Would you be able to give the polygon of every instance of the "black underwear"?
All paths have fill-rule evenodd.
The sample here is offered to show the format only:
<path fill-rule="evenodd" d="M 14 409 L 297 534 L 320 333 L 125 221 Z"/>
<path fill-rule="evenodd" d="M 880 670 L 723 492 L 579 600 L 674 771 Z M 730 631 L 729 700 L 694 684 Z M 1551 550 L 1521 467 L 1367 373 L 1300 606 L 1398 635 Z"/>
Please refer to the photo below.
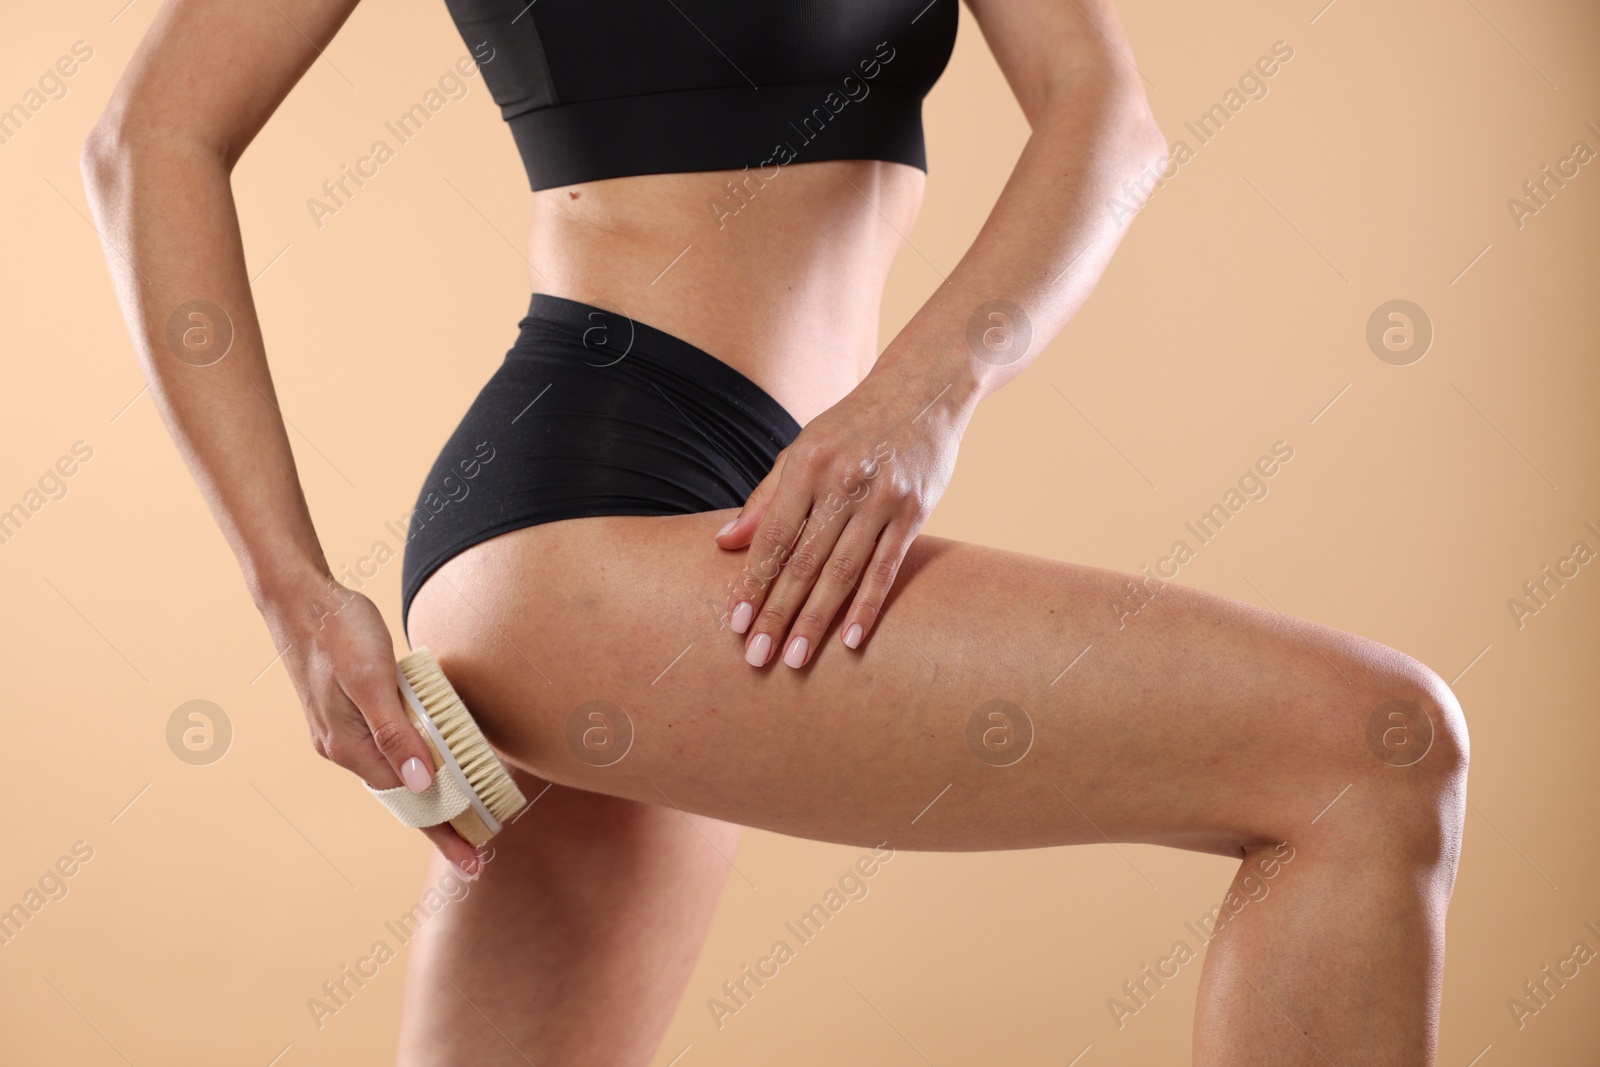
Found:
<path fill-rule="evenodd" d="M 692 344 L 626 316 L 553 295 L 534 292 L 515 344 L 465 414 L 426 477 L 408 527 L 402 570 L 402 625 L 418 589 L 439 566 L 466 548 L 508 531 L 561 519 L 606 515 L 673 515 L 739 507 L 771 469 L 778 454 L 800 432 L 800 425 L 776 400 L 734 368 Z"/>

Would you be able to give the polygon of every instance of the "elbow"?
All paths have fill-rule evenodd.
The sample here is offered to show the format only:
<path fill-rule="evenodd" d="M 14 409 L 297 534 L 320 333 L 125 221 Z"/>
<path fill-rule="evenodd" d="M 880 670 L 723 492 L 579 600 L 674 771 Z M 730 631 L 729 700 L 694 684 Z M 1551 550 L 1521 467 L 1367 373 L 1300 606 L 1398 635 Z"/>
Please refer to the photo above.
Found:
<path fill-rule="evenodd" d="M 1138 167 L 1152 166 L 1160 170 L 1167 164 L 1168 146 L 1165 136 L 1150 111 L 1143 94 L 1139 93 L 1136 99 L 1119 109 L 1118 118 L 1114 125 L 1114 138 L 1122 146 L 1126 157 Z"/>
<path fill-rule="evenodd" d="M 103 119 L 91 128 L 80 145 L 79 158 L 80 169 L 87 188 L 102 172 L 112 155 L 112 144 L 115 134 L 103 128 Z"/>
<path fill-rule="evenodd" d="M 1168 141 L 1159 124 L 1151 112 L 1147 101 L 1141 91 L 1139 98 L 1140 107 L 1137 114 L 1128 120 L 1129 136 L 1130 142 L 1135 144 L 1141 152 L 1162 157 L 1163 166 L 1168 150 Z"/>
<path fill-rule="evenodd" d="M 1123 74 L 1115 79 L 1115 85 L 1107 89 L 1107 109 L 1114 117 L 1113 123 L 1119 140 L 1127 146 L 1128 153 L 1141 167 L 1150 165 L 1163 170 L 1167 164 L 1168 142 L 1152 112 L 1145 92 L 1136 75 Z"/>
<path fill-rule="evenodd" d="M 155 128 L 151 123 L 137 121 L 113 107 L 104 112 L 84 138 L 79 151 L 80 170 L 87 193 L 92 200 L 125 185 L 136 169 L 145 176 L 158 175 L 164 180 L 183 181 L 186 175 L 216 172 L 226 180 L 237 154 L 190 129 Z"/>
<path fill-rule="evenodd" d="M 1155 173 L 1165 173 L 1170 165 L 1170 149 L 1166 137 L 1146 107 L 1143 119 L 1129 122 L 1127 137 L 1135 168 L 1141 175 L 1148 171 Z"/>
<path fill-rule="evenodd" d="M 1102 111 L 1108 144 L 1112 146 L 1121 168 L 1130 172 L 1130 176 L 1162 173 L 1169 167 L 1169 144 L 1151 110 L 1148 99 L 1136 75 L 1115 76 L 1104 88 L 1100 106 Z"/>
<path fill-rule="evenodd" d="M 1072 127 L 1072 136 L 1082 138 L 1090 128 L 1092 135 L 1142 167 L 1148 164 L 1164 168 L 1169 144 L 1153 114 L 1138 73 L 1118 56 L 1109 56 L 1099 62 L 1065 69 L 1050 85 L 1030 121 L 1035 125 L 1056 116 Z"/>
<path fill-rule="evenodd" d="M 130 154 L 125 130 L 103 115 L 85 137 L 80 147 L 79 158 L 80 171 L 86 191 L 91 199 L 114 183 L 125 170 Z"/>

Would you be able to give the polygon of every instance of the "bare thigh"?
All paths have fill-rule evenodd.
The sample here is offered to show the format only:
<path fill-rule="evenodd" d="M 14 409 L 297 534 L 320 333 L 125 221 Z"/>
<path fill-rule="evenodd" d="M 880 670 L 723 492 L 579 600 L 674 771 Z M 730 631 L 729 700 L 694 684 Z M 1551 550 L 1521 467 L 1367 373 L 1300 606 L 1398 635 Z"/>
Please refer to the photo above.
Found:
<path fill-rule="evenodd" d="M 689 979 L 728 874 L 740 828 L 665 808 L 566 788 L 518 774 L 520 788 L 534 802 L 496 837 L 482 879 L 419 930 L 412 944 L 398 1060 L 400 1067 L 454 1064 L 642 1065 L 649 1062 Z M 426 885 L 438 885 L 448 872 L 445 859 L 434 854 Z"/>
<path fill-rule="evenodd" d="M 744 556 L 716 548 L 711 537 L 733 511 L 681 516 L 584 518 L 516 530 L 466 550 L 434 574 L 413 602 L 412 639 L 431 647 L 492 739 L 513 763 L 554 782 L 798 836 L 844 843 L 942 850 L 1008 849 L 1112 840 L 1150 842 L 1228 854 L 1289 838 L 1345 787 L 1369 828 L 1407 818 L 1398 782 L 1430 771 L 1453 774 L 1465 750 L 1459 710 L 1447 687 L 1425 666 L 1374 641 L 1175 584 L 1138 594 L 1125 574 L 929 536 L 914 542 L 870 641 L 851 651 L 832 628 L 806 668 L 750 667 L 724 617 L 725 593 Z M 1374 748 L 1374 722 L 1427 726 L 1432 752 L 1412 768 Z M 1144 604 L 1132 616 L 1111 609 L 1118 602 Z"/>

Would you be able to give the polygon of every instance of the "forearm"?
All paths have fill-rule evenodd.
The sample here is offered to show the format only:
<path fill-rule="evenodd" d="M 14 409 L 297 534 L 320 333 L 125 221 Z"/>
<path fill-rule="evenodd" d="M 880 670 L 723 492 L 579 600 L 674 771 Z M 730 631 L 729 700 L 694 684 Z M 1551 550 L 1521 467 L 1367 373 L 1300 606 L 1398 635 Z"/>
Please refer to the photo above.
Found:
<path fill-rule="evenodd" d="M 130 335 L 154 401 L 244 573 L 252 597 L 272 624 L 285 615 L 314 617 L 327 598 L 331 578 L 305 502 L 269 372 L 253 304 L 226 160 L 210 147 L 156 134 L 134 139 L 98 128 L 85 143 L 81 164 L 89 200 Z M 203 299 L 220 308 L 227 321 L 210 322 L 176 315 L 182 304 Z M 231 326 L 233 340 L 220 360 L 217 339 Z"/>
<path fill-rule="evenodd" d="M 1036 119 L 1033 132 L 996 204 L 966 255 L 880 357 L 872 376 L 907 383 L 914 396 L 939 397 L 938 406 L 963 422 L 980 400 L 1020 374 L 1087 299 L 1120 241 L 1126 225 L 1113 220 L 1106 205 L 1145 169 L 1162 167 L 1166 150 L 1135 74 L 1125 68 L 1087 73 L 1068 82 Z M 1001 302 L 1022 310 L 1018 317 L 994 307 Z"/>

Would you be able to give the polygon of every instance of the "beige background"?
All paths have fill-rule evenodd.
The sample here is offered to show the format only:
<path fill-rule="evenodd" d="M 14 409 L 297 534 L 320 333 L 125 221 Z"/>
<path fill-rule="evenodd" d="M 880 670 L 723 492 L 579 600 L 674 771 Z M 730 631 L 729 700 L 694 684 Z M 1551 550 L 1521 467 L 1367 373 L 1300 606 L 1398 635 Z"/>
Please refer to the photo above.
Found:
<path fill-rule="evenodd" d="M 1450 925 L 1440 1064 L 1590 1066 L 1600 1059 L 1600 965 L 1589 966 L 1519 1031 L 1506 1001 L 1600 922 L 1597 792 L 1600 564 L 1591 563 L 1519 630 L 1505 602 L 1580 539 L 1600 550 L 1600 446 L 1594 306 L 1600 162 L 1592 162 L 1519 230 L 1505 202 L 1580 139 L 1600 151 L 1600 15 L 1591 4 L 1497 0 L 1178 4 L 1129 1 L 1122 10 L 1157 117 L 1174 140 L 1279 39 L 1295 58 L 1150 201 L 1090 303 L 1027 374 L 980 410 L 931 532 L 1132 571 L 1153 560 L 1275 440 L 1291 442 L 1296 457 L 1178 580 L 1376 637 L 1421 658 L 1454 684 L 1471 724 L 1474 757 L 1465 849 Z M 79 439 L 94 455 L 0 552 L 6 678 L 0 908 L 19 900 L 77 840 L 94 853 L 0 953 L 0 1058 L 8 1063 L 309 1065 L 387 1062 L 394 1045 L 404 954 L 318 1031 L 304 1003 L 417 899 L 425 845 L 364 796 L 350 775 L 313 755 L 293 692 L 242 582 L 142 387 L 87 213 L 76 150 L 158 5 L 113 1 L 11 10 L 0 43 L 0 106 L 8 106 L 80 38 L 95 55 L 0 153 L 4 229 L 0 321 L 7 380 L 0 429 L 0 507 L 10 507 Z M 522 247 L 531 200 L 511 142 L 478 79 L 319 231 L 305 202 L 466 52 L 440 2 L 364 4 L 250 149 L 234 178 L 257 300 L 311 506 L 331 561 L 355 561 L 409 505 L 437 447 L 511 341 L 528 292 Z M 960 856 L 900 854 L 748 1007 L 716 1030 L 704 1002 L 840 876 L 858 850 L 749 833 L 705 952 L 656 1062 L 687 1067 L 748 1063 L 1137 1065 L 1186 1062 L 1198 967 L 1190 965 L 1120 1031 L 1105 1003 L 1222 896 L 1232 863 L 1143 845 Z M 965 10 L 956 55 L 925 108 L 932 176 L 923 217 L 899 260 L 885 303 L 885 342 L 959 258 L 998 192 L 1028 130 Z M 1381 363 L 1363 337 L 1372 310 L 1395 297 L 1417 302 L 1437 329 L 1431 351 L 1409 367 Z M 231 749 L 211 766 L 188 766 L 167 749 L 166 720 L 190 699 L 214 700 L 232 721 Z M 368 587 L 397 627 L 399 562 Z"/>

